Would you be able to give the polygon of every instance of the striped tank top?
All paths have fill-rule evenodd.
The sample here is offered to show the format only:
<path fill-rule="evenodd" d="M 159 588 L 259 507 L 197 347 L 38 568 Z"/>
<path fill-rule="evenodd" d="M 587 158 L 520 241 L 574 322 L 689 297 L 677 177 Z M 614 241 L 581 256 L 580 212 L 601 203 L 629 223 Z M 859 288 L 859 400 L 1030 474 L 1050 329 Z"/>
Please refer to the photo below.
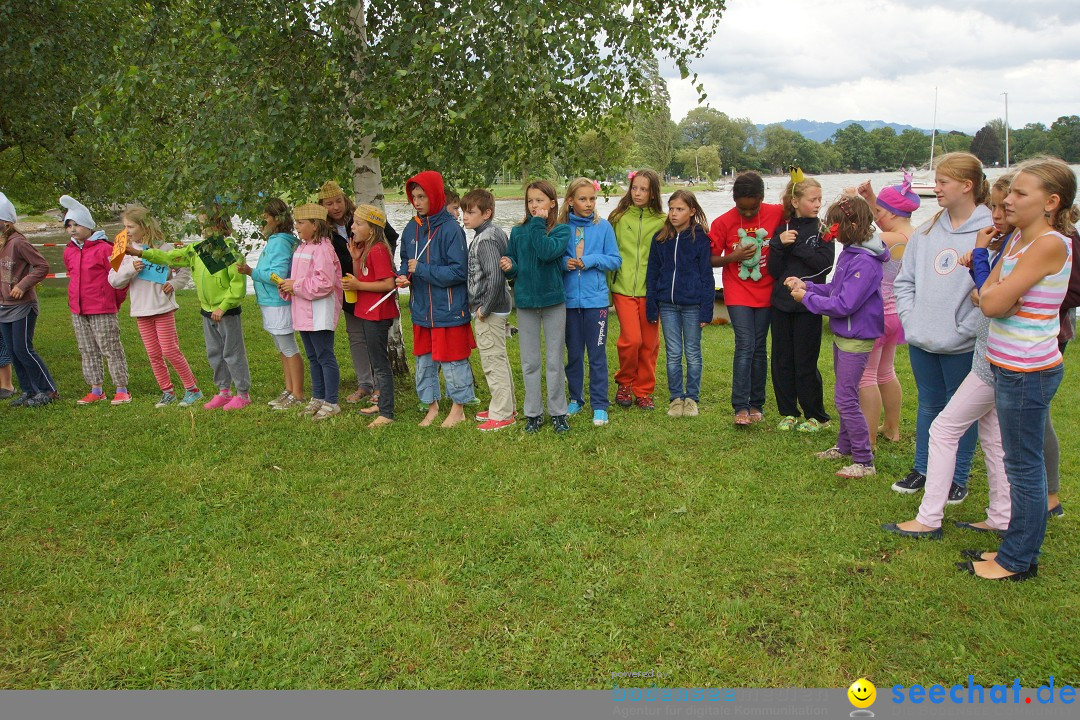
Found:
<path fill-rule="evenodd" d="M 1068 255 L 1061 269 L 1046 276 L 1023 295 L 1021 309 L 1013 317 L 991 319 L 987 348 L 987 358 L 993 365 L 1018 372 L 1033 372 L 1053 368 L 1063 361 L 1056 342 L 1060 329 L 1059 311 L 1067 290 L 1072 266 L 1071 240 L 1056 232 L 1044 234 L 1058 238 L 1065 244 Z M 1001 280 L 1010 274 L 1025 251 L 1033 246 L 1034 242 L 1011 255 L 1007 247 L 1001 259 Z"/>

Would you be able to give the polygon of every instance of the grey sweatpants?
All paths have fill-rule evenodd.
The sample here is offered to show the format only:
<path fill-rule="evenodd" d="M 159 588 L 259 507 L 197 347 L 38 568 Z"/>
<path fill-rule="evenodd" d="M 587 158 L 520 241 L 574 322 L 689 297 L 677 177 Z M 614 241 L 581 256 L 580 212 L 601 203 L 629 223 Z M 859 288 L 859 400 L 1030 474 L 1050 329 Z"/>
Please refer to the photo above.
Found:
<path fill-rule="evenodd" d="M 544 338 L 543 364 L 546 372 L 547 392 L 546 397 L 548 414 L 554 416 L 565 415 L 567 411 L 564 362 L 566 310 L 565 303 L 538 309 L 518 308 L 520 354 L 525 390 L 524 410 L 527 417 L 541 416 L 545 410 L 541 392 L 541 330 Z"/>
<path fill-rule="evenodd" d="M 251 385 L 250 373 L 242 331 L 241 314 L 223 316 L 219 323 L 207 317 L 203 316 L 203 326 L 207 357 L 213 372 L 214 385 L 221 391 L 227 391 L 234 384 L 238 393 L 248 393 Z"/>
<path fill-rule="evenodd" d="M 369 391 L 374 389 L 374 382 L 372 366 L 369 360 L 363 324 L 363 320 L 346 311 L 344 315 L 353 367 L 356 375 L 357 387 Z M 393 301 L 392 297 L 388 302 Z"/>

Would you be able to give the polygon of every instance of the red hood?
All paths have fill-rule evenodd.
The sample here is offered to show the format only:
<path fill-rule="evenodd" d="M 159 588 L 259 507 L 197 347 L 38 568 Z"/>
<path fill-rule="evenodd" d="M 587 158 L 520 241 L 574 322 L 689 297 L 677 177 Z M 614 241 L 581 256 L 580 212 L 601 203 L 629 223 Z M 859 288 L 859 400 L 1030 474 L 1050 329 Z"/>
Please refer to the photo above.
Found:
<path fill-rule="evenodd" d="M 429 199 L 429 205 L 428 216 L 433 216 L 445 208 L 444 180 L 439 172 L 430 170 L 421 172 L 409 179 L 406 183 L 406 193 L 411 200 L 411 189 L 413 185 L 418 185 L 425 192 Z"/>

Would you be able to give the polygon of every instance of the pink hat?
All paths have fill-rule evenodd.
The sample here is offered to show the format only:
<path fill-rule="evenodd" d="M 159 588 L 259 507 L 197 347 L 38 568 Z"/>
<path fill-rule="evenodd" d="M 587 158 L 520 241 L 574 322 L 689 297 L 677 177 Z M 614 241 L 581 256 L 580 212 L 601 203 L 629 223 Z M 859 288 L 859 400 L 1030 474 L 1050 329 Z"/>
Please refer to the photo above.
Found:
<path fill-rule="evenodd" d="M 912 175 L 905 172 L 902 183 L 898 186 L 889 186 L 885 188 L 877 195 L 876 202 L 880 207 L 901 217 L 910 217 L 914 211 L 918 209 L 921 203 L 920 198 L 911 189 Z"/>

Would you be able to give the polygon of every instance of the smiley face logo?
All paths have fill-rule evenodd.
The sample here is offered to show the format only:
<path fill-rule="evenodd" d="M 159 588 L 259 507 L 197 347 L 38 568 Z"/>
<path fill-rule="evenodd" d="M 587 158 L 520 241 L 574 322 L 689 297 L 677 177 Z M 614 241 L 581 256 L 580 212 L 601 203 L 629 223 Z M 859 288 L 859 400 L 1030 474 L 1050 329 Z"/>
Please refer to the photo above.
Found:
<path fill-rule="evenodd" d="M 865 678 L 860 678 L 851 684 L 848 690 L 848 696 L 849 700 L 854 707 L 862 709 L 870 707 L 876 699 L 876 688 L 870 681 Z"/>

